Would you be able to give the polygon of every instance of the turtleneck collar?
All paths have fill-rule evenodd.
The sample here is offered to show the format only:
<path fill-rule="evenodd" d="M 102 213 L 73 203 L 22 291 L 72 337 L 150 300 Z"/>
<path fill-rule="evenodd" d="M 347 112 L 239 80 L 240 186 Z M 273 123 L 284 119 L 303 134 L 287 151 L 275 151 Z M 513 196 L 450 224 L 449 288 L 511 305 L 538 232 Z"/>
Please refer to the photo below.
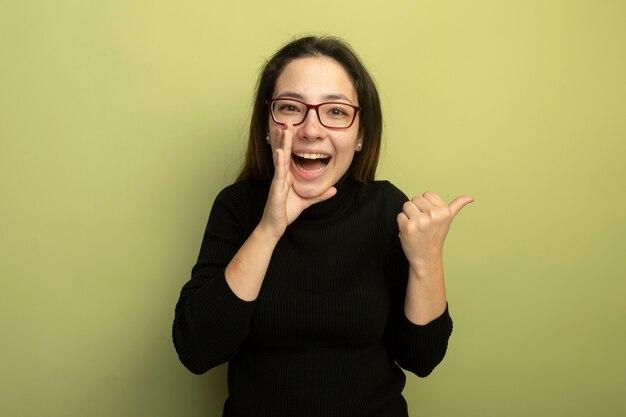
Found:
<path fill-rule="evenodd" d="M 311 206 L 304 210 L 296 220 L 294 224 L 317 224 L 330 222 L 341 216 L 351 205 L 360 187 L 361 183 L 355 180 L 351 177 L 349 172 L 346 172 L 335 185 L 337 192 L 334 196 L 329 199 Z"/>

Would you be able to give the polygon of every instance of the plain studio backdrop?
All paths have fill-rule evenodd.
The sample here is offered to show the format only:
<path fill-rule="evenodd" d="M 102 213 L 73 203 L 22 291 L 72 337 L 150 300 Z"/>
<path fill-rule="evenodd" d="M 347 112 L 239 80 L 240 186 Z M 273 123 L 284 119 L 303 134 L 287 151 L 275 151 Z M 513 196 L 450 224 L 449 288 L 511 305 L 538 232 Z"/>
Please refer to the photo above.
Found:
<path fill-rule="evenodd" d="M 233 180 L 242 159 L 255 80 L 265 59 L 286 41 L 303 34 L 334 34 L 347 39 L 361 56 L 379 85 L 385 118 L 385 145 L 378 177 L 388 179 L 411 195 L 434 190 L 448 200 L 464 192 L 477 198 L 455 220 L 445 249 L 448 296 L 455 326 L 446 359 L 427 380 L 410 375 L 404 392 L 413 416 L 625 416 L 626 352 L 626 195 L 626 2 L 619 0 L 333 1 L 295 2 L 131 0 L 19 0 L 0 4 L 0 415 L 5 416 L 160 416 L 219 416 L 226 393 L 226 366 L 221 366 L 200 377 L 191 374 L 179 363 L 170 338 L 174 304 L 195 260 L 215 193 Z"/>

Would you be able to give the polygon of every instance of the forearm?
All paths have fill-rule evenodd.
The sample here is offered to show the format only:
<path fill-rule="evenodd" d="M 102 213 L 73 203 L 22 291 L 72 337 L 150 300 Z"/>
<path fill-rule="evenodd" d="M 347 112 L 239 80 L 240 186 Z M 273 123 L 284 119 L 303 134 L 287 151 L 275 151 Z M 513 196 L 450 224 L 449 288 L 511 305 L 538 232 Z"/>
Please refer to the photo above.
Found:
<path fill-rule="evenodd" d="M 278 241 L 274 234 L 267 231 L 260 225 L 255 228 L 250 236 L 244 243 L 227 266 L 225 270 L 225 275 L 226 281 L 233 292 L 241 299 L 247 301 L 252 301 L 256 299 L 260 290 L 274 249 Z"/>
<path fill-rule="evenodd" d="M 427 324 L 441 315 L 446 310 L 446 296 L 443 265 L 443 261 L 440 255 L 433 259 L 420 263 L 420 265 L 409 265 L 408 281 L 404 309 L 406 317 L 412 322 L 419 325 L 423 325 Z"/>

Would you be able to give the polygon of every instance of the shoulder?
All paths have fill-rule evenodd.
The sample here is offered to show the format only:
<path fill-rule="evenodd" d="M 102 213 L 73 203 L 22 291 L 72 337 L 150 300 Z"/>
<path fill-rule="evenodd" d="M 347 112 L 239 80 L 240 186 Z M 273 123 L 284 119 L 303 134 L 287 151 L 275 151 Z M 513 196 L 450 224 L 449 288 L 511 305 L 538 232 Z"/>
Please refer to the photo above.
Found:
<path fill-rule="evenodd" d="M 247 181 L 240 181 L 227 186 L 218 193 L 215 199 L 215 204 L 235 204 L 239 205 L 245 203 L 251 203 L 256 200 L 261 200 L 264 202 L 267 197 L 269 189 L 269 184 L 263 182 Z"/>
<path fill-rule="evenodd" d="M 233 218 L 245 225 L 255 221 L 263 210 L 269 189 L 269 184 L 251 181 L 240 181 L 225 187 L 217 194 L 212 207 L 210 217 L 218 221 L 224 221 L 229 218 Z"/>
<path fill-rule="evenodd" d="M 362 191 L 365 198 L 370 199 L 381 204 L 389 205 L 391 207 L 400 209 L 404 202 L 408 201 L 408 197 L 402 191 L 389 181 L 385 180 L 378 180 L 365 183 L 362 188 Z"/>

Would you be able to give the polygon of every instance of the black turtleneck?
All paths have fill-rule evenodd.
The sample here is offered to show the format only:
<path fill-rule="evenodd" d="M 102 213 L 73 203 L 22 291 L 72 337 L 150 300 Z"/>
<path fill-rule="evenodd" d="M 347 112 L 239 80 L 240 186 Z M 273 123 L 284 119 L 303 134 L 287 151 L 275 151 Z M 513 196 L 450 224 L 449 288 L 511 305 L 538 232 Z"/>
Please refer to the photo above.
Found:
<path fill-rule="evenodd" d="M 200 374 L 221 363 L 229 362 L 228 382 L 229 396 L 224 408 L 224 417 L 315 417 L 352 416 L 407 417 L 406 403 L 401 393 L 406 379 L 401 367 L 421 376 L 427 376 L 444 357 L 452 326 L 448 311 L 424 327 L 410 323 L 403 313 L 408 267 L 399 242 L 396 217 L 407 197 L 387 181 L 363 184 L 343 177 L 336 186 L 338 191 L 332 199 L 310 206 L 289 226 L 275 248 L 258 298 L 251 303 L 239 299 L 225 282 L 224 269 L 260 220 L 269 188 L 267 183 L 240 182 L 226 188 L 216 198 L 204 236 L 198 260 L 192 271 L 192 278 L 183 288 L 177 305 L 173 329 L 174 343 L 182 363 L 194 373 Z"/>

